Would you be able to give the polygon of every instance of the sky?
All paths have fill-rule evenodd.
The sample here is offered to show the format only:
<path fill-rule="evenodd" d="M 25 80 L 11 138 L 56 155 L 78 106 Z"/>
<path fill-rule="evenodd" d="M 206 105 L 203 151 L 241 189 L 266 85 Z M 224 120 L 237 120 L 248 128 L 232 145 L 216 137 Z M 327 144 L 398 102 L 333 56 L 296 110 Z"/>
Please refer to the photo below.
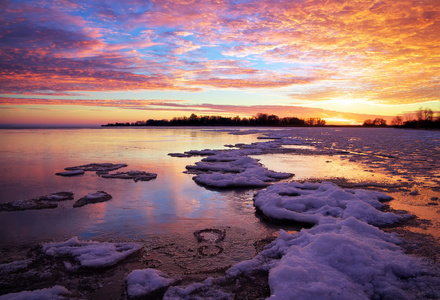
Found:
<path fill-rule="evenodd" d="M 1 0 L 0 5 L 0 124 L 101 124 L 152 119 L 169 119 L 192 114 L 250 117 L 259 113 L 266 113 L 300 118 L 319 117 L 331 124 L 359 124 L 365 120 L 380 117 L 389 121 L 397 115 L 410 117 L 418 108 L 430 108 L 436 112 L 440 112 L 440 0 L 384 0 L 263 0 L 259 1 L 239 0 L 99 0 L 78 1 L 62 0 L 23 1 Z"/>

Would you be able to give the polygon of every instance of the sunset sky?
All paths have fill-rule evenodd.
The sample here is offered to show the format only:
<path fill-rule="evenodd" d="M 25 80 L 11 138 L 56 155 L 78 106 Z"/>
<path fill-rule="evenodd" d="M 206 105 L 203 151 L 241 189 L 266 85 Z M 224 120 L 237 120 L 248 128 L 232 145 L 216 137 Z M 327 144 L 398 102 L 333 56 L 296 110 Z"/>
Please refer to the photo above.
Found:
<path fill-rule="evenodd" d="M 284 116 L 324 118 L 328 124 L 355 124 L 369 118 L 382 117 L 388 120 L 397 115 L 405 115 L 423 107 L 440 112 L 440 0 L 409 1 L 405 0 L 265 0 L 257 1 L 225 0 L 139 0 L 75 1 L 63 0 L 25 1 L 3 0 L 0 4 L 0 124 L 104 124 L 110 122 L 134 122 L 138 120 L 170 118 L 192 114 L 248 117 L 262 112 Z"/>

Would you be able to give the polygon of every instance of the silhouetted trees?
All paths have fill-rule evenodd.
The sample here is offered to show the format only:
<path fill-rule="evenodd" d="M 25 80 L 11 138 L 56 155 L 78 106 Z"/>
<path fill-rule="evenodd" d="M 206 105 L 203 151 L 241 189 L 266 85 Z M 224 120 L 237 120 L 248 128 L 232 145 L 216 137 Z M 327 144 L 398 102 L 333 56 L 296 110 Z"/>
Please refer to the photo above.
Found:
<path fill-rule="evenodd" d="M 375 118 L 374 120 L 368 119 L 364 121 L 363 126 L 368 126 L 366 127 L 375 126 L 387 126 L 386 120 L 382 118 Z"/>
<path fill-rule="evenodd" d="M 404 123 L 403 121 L 399 124 L 391 124 L 396 127 L 403 128 L 413 128 L 417 129 L 422 128 L 429 129 L 440 128 L 440 114 L 436 117 L 434 116 L 434 112 L 429 108 L 419 108 L 415 115 L 415 119 L 411 119 L 411 118 L 407 116 L 407 119 Z M 397 118 L 396 116 L 393 120 Z"/>
<path fill-rule="evenodd" d="M 309 118 L 305 120 L 295 117 L 285 117 L 281 118 L 273 114 L 258 113 L 257 115 L 250 118 L 241 118 L 238 116 L 233 117 L 211 116 L 199 116 L 193 113 L 188 117 L 185 116 L 181 117 L 175 117 L 170 120 L 156 120 L 150 119 L 146 121 L 138 121 L 131 123 L 110 123 L 101 126 L 107 127 L 116 126 L 265 126 L 270 127 L 279 126 L 283 127 L 296 126 L 324 126 L 326 122 L 320 118 Z"/>

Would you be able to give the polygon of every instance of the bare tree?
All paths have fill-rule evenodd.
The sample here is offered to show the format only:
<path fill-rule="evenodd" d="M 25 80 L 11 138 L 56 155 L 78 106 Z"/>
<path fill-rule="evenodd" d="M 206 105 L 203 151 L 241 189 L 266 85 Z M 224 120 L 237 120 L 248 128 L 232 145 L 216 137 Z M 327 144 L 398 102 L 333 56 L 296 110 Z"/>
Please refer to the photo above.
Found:
<path fill-rule="evenodd" d="M 397 116 L 393 118 L 391 122 L 391 125 L 396 126 L 402 126 L 403 124 L 403 120 L 401 116 Z"/>

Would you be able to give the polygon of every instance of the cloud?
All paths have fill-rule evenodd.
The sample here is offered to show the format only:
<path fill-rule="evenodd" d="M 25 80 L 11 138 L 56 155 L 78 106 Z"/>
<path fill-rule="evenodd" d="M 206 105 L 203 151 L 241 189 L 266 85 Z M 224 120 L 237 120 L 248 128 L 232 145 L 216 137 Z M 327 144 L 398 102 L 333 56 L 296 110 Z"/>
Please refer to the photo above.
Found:
<path fill-rule="evenodd" d="M 212 78 L 196 80 L 191 82 L 190 81 L 191 85 L 198 86 L 202 85 L 215 87 L 220 88 L 247 88 L 245 89 L 254 88 L 275 88 L 288 86 L 292 85 L 305 84 L 315 80 L 312 78 L 292 77 L 290 78 L 272 78 L 263 79 L 257 78 L 243 79 L 221 78 Z"/>
<path fill-rule="evenodd" d="M 0 37 L 1 93 L 44 93 L 48 91 L 60 93 L 92 91 L 139 90 L 199 91 L 202 86 L 221 90 L 230 88 L 257 89 L 289 88 L 291 94 L 303 101 L 321 101 L 344 95 L 359 99 L 392 103 L 413 103 L 439 100 L 440 42 L 440 6 L 434 0 L 370 1 L 332 0 L 322 1 L 261 0 L 255 1 L 213 0 L 162 0 L 121 2 L 113 0 L 82 3 L 58 0 L 48 5 L 43 1 L 28 2 L 2 2 Z"/>

